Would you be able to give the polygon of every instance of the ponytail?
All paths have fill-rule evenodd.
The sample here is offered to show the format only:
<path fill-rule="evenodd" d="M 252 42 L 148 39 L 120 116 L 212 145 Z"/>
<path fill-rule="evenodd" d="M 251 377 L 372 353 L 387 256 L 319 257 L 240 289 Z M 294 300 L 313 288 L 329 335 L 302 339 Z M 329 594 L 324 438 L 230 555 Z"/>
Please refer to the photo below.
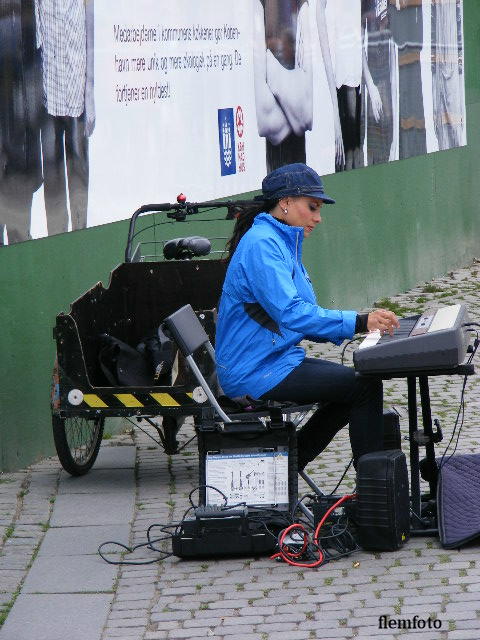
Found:
<path fill-rule="evenodd" d="M 232 235 L 226 244 L 225 248 L 228 254 L 226 258 L 226 262 L 230 261 L 243 235 L 250 229 L 254 222 L 255 217 L 262 212 L 269 212 L 274 208 L 278 201 L 262 201 L 257 204 L 245 206 L 238 206 L 235 213 L 236 221 Z"/>

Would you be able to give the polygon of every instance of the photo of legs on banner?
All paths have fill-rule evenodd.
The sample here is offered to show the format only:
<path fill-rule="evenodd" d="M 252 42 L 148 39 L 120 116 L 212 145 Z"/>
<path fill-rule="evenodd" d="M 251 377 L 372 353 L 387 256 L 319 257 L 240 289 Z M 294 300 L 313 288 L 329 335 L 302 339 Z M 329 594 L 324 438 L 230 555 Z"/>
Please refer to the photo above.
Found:
<path fill-rule="evenodd" d="M 59 0 L 36 0 L 37 22 L 37 41 L 41 51 L 44 107 L 41 135 L 42 139 L 45 208 L 49 236 L 69 231 L 69 209 L 72 230 L 85 228 L 87 224 L 89 170 L 88 139 L 94 129 L 95 117 L 93 90 L 93 18 L 94 0 L 72 0 L 66 3 Z"/>
<path fill-rule="evenodd" d="M 394 37 L 398 50 L 398 76 L 399 158 L 402 159 L 427 153 L 424 107 L 424 101 L 421 70 L 421 57 L 423 46 L 423 11 L 421 3 L 412 3 L 407 0 L 397 0 L 397 9 L 394 22 Z"/>
<path fill-rule="evenodd" d="M 335 144 L 335 172 L 363 166 L 361 111 L 362 52 L 360 0 L 345 0 L 335 1 L 319 0 L 316 7 L 317 29 L 333 109 Z"/>
<path fill-rule="evenodd" d="M 397 9 L 385 0 L 362 0 L 362 20 L 363 44 L 368 62 L 369 73 L 366 74 L 365 85 L 368 95 L 365 95 L 367 159 L 368 165 L 387 162 L 392 159 L 394 148 L 394 108 L 393 95 L 396 90 L 395 81 L 395 48 L 391 29 L 393 12 Z"/>
<path fill-rule="evenodd" d="M 14 0 L 1 0 L 0 5 L 0 247 L 5 243 L 12 244 L 30 239 L 31 206 L 33 194 L 40 186 L 42 180 L 40 146 L 40 74 L 38 53 L 35 44 L 35 18 L 33 0 L 25 0 L 21 3 Z"/>
<path fill-rule="evenodd" d="M 305 132 L 312 129 L 312 74 L 310 54 L 310 26 L 308 20 L 308 0 L 298 0 L 293 11 L 291 2 L 273 2 L 269 0 L 257 0 L 254 6 L 254 64 L 255 100 L 259 135 L 266 138 L 267 170 L 272 170 L 285 164 L 296 162 L 305 162 Z"/>
<path fill-rule="evenodd" d="M 465 117 L 463 99 L 463 45 L 461 0 L 432 0 L 431 8 L 432 46 L 432 89 L 433 95 L 435 132 L 437 137 L 439 150 L 462 146 Z"/>

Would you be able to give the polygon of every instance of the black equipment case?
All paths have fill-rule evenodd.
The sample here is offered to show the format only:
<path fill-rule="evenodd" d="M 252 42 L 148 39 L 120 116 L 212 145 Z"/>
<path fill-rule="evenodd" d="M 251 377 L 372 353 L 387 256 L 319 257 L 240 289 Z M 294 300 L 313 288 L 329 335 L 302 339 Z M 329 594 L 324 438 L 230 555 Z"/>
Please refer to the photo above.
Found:
<path fill-rule="evenodd" d="M 203 422 L 197 424 L 199 463 L 200 506 L 194 510 L 194 515 L 184 521 L 172 540 L 173 553 L 180 557 L 213 557 L 236 555 L 257 555 L 274 552 L 276 544 L 276 534 L 289 523 L 289 514 L 296 505 L 298 493 L 298 481 L 296 431 L 292 422 L 283 420 L 281 415 L 275 417 L 271 415 L 270 419 L 254 419 L 222 424 Z"/>
<path fill-rule="evenodd" d="M 356 523 L 358 527 L 358 542 L 365 550 L 393 551 L 398 549 L 408 540 L 410 533 L 409 490 L 408 474 L 405 454 L 399 450 L 390 450 L 365 454 L 359 458 L 357 469 L 357 504 Z"/>
<path fill-rule="evenodd" d="M 251 508 L 268 508 L 286 512 L 291 511 L 296 504 L 298 493 L 298 480 L 296 430 L 292 422 L 284 421 L 281 416 L 276 418 L 265 419 L 261 421 L 257 419 L 223 424 L 223 428 L 205 423 L 200 424 L 197 428 L 199 459 L 199 485 L 217 486 L 228 497 L 228 505 L 242 503 Z M 202 503 L 206 505 L 221 505 L 224 501 L 220 493 L 207 489 L 201 493 Z"/>

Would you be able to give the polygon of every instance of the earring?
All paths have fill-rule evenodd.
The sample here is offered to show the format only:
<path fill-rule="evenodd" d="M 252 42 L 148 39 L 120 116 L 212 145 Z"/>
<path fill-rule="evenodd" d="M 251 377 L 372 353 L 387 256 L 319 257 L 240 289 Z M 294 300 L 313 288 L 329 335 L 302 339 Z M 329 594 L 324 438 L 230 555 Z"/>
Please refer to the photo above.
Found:
<path fill-rule="evenodd" d="M 289 209 L 285 208 L 283 210 L 286 215 L 288 214 L 288 210 Z"/>

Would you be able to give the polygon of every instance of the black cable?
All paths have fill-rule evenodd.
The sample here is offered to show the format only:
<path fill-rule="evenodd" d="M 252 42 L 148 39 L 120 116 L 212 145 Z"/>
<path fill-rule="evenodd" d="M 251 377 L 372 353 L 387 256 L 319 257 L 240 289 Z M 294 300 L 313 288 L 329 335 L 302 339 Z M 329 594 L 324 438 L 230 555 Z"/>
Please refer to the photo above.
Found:
<path fill-rule="evenodd" d="M 338 482 L 334 489 L 328 495 L 332 496 L 335 493 L 342 482 L 348 471 L 353 462 L 353 457 L 352 457 L 349 462 Z"/>
<path fill-rule="evenodd" d="M 348 527 L 348 519 L 344 515 L 336 516 L 332 513 L 322 527 L 320 536 L 316 542 L 313 538 L 317 527 L 310 522 L 301 522 L 305 525 L 303 531 L 294 529 L 283 538 L 284 530 L 280 531 L 277 536 L 277 546 L 294 555 L 288 556 L 295 562 L 300 562 L 299 566 L 308 566 L 308 562 L 315 566 L 322 566 L 328 562 L 350 555 L 360 549 Z M 297 507 L 305 498 L 309 497 L 307 493 L 297 503 Z M 322 562 L 318 565 L 318 559 L 323 556 Z M 276 557 L 281 560 L 281 554 Z M 298 519 L 293 522 L 299 523 Z"/>
<path fill-rule="evenodd" d="M 464 421 L 465 407 L 465 393 L 466 385 L 468 378 L 466 374 L 463 381 L 459 407 L 450 439 L 442 455 L 438 468 L 441 469 L 443 465 L 447 463 L 454 454 L 458 446 L 459 438 L 463 425 Z M 461 416 L 460 428 L 459 428 L 457 437 L 454 449 L 450 455 L 445 460 L 445 457 L 455 437 L 460 417 Z"/>
<path fill-rule="evenodd" d="M 188 499 L 192 507 L 195 507 L 199 505 L 195 505 L 192 501 L 192 495 L 197 491 L 208 488 L 212 489 L 219 493 L 224 499 L 224 503 L 223 507 L 226 507 L 228 503 L 228 497 L 221 491 L 215 487 L 214 486 L 205 484 L 206 485 L 200 485 L 194 488 L 189 494 Z"/>
<path fill-rule="evenodd" d="M 468 379 L 468 374 L 466 374 L 463 380 L 459 407 L 450 439 L 442 455 L 439 465 L 439 470 L 446 464 L 455 453 L 457 449 L 461 432 L 463 427 L 465 414 L 465 396 L 466 386 Z M 480 341 L 478 334 L 476 331 L 476 337 L 474 343 L 474 347 L 467 361 L 467 365 L 471 364 L 476 354 Z M 456 439 L 453 451 L 446 459 L 445 457 L 455 437 L 456 434 Z M 458 427 L 459 419 L 460 421 L 460 426 Z M 468 323 L 471 324 L 478 324 L 476 323 Z M 458 434 L 457 431 L 457 426 L 458 428 Z"/>
<path fill-rule="evenodd" d="M 182 519 L 178 522 L 166 524 L 161 524 L 155 523 L 149 526 L 146 533 L 147 541 L 131 547 L 116 541 L 107 541 L 99 545 L 98 552 L 101 558 L 109 564 L 116 565 L 133 565 L 138 566 L 152 564 L 160 561 L 172 556 L 173 552 L 168 552 L 155 546 L 159 542 L 171 541 L 174 535 L 179 533 L 187 516 L 191 510 L 199 507 L 193 503 L 192 496 L 195 492 L 205 488 L 210 488 L 219 493 L 225 501 L 221 508 L 224 510 L 232 509 L 241 506 L 245 506 L 245 503 L 239 503 L 232 505 L 228 505 L 228 498 L 222 491 L 211 485 L 199 485 L 192 490 L 188 497 L 191 506 L 183 514 Z M 118 560 L 112 560 L 108 558 L 103 550 L 106 545 L 113 545 L 122 549 L 130 554 L 141 548 L 146 548 L 162 555 L 160 558 L 156 558 L 152 560 L 138 561 Z M 159 528 L 161 532 L 165 534 L 164 536 L 151 539 L 151 531 L 156 528 Z M 173 532 L 167 530 L 174 529 Z"/>
<path fill-rule="evenodd" d="M 361 340 L 366 337 L 364 336 L 356 336 L 345 344 L 341 352 L 341 363 L 343 366 L 344 362 L 344 358 L 345 352 L 349 345 L 350 345 L 357 341 Z"/>
<path fill-rule="evenodd" d="M 475 331 L 476 336 L 474 342 L 472 351 L 467 361 L 467 364 L 471 364 L 472 361 L 475 356 L 480 343 L 479 332 Z M 473 330 L 469 330 L 467 331 L 472 331 L 473 333 Z"/>
<path fill-rule="evenodd" d="M 152 564 L 169 557 L 173 555 L 173 552 L 168 552 L 158 549 L 152 547 L 151 544 L 172 538 L 168 534 L 167 536 L 153 540 L 149 540 L 145 543 L 141 543 L 132 547 L 128 546 L 116 541 L 107 541 L 99 545 L 98 552 L 101 558 L 109 564 L 116 565 L 136 565 L 136 566 Z M 102 550 L 106 545 L 114 545 L 123 549 L 128 553 L 132 553 L 139 549 L 144 547 L 153 550 L 162 554 L 162 558 L 156 558 L 152 560 L 140 561 L 130 561 L 124 560 L 114 561 L 105 556 Z"/>
<path fill-rule="evenodd" d="M 210 488 L 219 493 L 224 499 L 224 504 L 220 506 L 220 510 L 228 510 L 247 505 L 244 502 L 228 505 L 228 498 L 223 492 L 211 485 L 201 485 L 194 488 L 187 497 L 191 506 L 187 508 L 179 522 L 165 524 L 155 523 L 149 526 L 146 532 L 147 541 L 133 546 L 129 546 L 118 541 L 107 541 L 99 545 L 98 552 L 101 558 L 109 564 L 138 566 L 151 564 L 162 561 L 175 554 L 160 548 L 156 545 L 172 540 L 175 535 L 180 535 L 185 521 L 189 513 L 199 506 L 194 504 L 192 497 L 195 492 L 205 488 Z M 318 550 L 324 552 L 325 561 L 336 559 L 352 553 L 355 549 L 352 544 L 353 537 L 348 530 L 348 518 L 345 522 L 338 520 L 332 515 L 322 529 L 324 533 L 319 539 L 318 544 L 310 539 L 303 553 L 308 558 L 318 558 Z M 294 520 L 294 514 L 300 504 L 307 498 L 315 498 L 310 494 L 306 494 L 298 500 L 292 513 L 269 507 L 257 506 L 247 517 L 248 528 L 250 532 L 266 531 L 278 544 L 283 531 L 290 526 L 300 521 L 300 519 Z M 133 554 L 136 550 L 145 548 L 156 553 L 161 556 L 151 560 L 113 560 L 109 558 L 104 548 L 108 545 L 112 545 L 121 549 L 123 553 Z M 310 522 L 302 521 L 303 525 L 313 533 L 315 529 Z M 158 528 L 163 535 L 152 537 L 152 531 Z M 291 545 L 300 544 L 300 537 L 297 543 L 294 538 Z"/>
<path fill-rule="evenodd" d="M 348 518 L 344 514 L 339 516 L 337 521 L 330 524 L 330 529 L 320 536 L 319 542 L 325 556 L 330 560 L 335 560 L 347 556 L 360 549 L 354 537 L 348 528 L 349 522 Z M 336 553 L 332 553 L 332 545 Z"/>

